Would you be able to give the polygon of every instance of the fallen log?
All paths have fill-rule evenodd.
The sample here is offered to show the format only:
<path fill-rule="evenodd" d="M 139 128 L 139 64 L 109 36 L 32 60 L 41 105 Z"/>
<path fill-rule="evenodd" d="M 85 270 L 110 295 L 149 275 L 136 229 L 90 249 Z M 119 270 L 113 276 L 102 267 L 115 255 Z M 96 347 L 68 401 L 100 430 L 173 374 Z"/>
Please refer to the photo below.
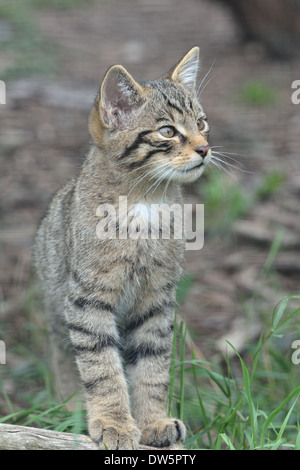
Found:
<path fill-rule="evenodd" d="M 105 450 L 104 447 L 100 447 L 93 441 L 88 436 L 42 429 L 18 425 L 4 424 L 0 424 L 0 450 Z M 141 445 L 139 450 L 169 450 L 180 449 L 181 447 L 175 445 L 167 448 L 157 448 Z"/>

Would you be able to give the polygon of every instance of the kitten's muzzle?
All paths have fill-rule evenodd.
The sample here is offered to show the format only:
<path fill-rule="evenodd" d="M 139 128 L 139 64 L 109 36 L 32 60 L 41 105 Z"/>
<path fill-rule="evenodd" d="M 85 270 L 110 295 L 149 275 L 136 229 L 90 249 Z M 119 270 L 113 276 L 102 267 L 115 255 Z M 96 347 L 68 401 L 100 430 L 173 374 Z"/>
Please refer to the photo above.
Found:
<path fill-rule="evenodd" d="M 208 154 L 210 150 L 210 146 L 208 145 L 206 146 L 199 146 L 195 149 L 195 153 L 196 152 L 204 159 Z"/>

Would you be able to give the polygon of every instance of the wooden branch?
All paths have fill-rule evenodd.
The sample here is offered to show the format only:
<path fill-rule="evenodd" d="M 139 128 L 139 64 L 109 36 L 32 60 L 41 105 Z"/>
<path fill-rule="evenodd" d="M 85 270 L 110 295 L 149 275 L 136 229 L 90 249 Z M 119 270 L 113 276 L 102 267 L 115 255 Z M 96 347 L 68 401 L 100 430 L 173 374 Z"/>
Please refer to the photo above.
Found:
<path fill-rule="evenodd" d="M 0 450 L 104 450 L 104 447 L 100 447 L 87 436 L 83 435 L 77 435 L 70 433 L 59 432 L 17 425 L 5 424 L 0 424 Z M 160 449 L 152 447 L 141 445 L 139 450 L 170 450 L 179 449 L 182 448 L 176 445 Z"/>

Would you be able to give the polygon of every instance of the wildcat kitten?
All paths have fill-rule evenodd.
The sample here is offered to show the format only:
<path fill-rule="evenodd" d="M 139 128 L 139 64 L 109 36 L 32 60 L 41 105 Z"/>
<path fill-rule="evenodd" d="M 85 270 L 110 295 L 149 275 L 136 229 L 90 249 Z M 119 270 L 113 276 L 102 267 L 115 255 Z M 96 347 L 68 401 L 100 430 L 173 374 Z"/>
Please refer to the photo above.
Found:
<path fill-rule="evenodd" d="M 90 436 L 98 443 L 103 442 L 110 449 L 137 449 L 140 443 L 159 447 L 185 440 L 185 425 L 177 419 L 167 418 L 166 407 L 174 320 L 176 284 L 180 276 L 180 265 L 183 255 L 184 241 L 177 239 L 125 239 L 121 237 L 101 239 L 96 235 L 98 205 L 109 203 L 117 208 L 120 195 L 127 196 L 128 207 L 138 202 L 149 204 L 164 202 L 168 204 L 181 203 L 181 183 L 193 181 L 200 177 L 211 155 L 206 117 L 196 95 L 196 83 L 200 49 L 193 47 L 176 66 L 160 79 L 138 84 L 123 67 L 118 65 L 111 67 L 105 75 L 89 119 L 89 128 L 92 141 L 80 174 L 56 194 L 38 231 L 35 250 L 35 264 L 44 288 L 46 309 L 49 315 L 56 380 L 63 396 L 68 396 L 76 390 L 76 374 L 74 356 L 85 393 Z"/>

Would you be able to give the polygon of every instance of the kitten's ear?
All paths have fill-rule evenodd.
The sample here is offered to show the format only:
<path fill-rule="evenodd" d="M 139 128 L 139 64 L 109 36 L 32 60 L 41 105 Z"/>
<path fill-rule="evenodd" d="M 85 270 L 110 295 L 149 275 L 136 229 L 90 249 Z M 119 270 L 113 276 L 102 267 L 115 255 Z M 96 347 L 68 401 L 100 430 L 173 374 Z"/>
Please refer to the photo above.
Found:
<path fill-rule="evenodd" d="M 199 47 L 194 47 L 183 57 L 175 67 L 173 67 L 166 77 L 173 81 L 178 82 L 184 86 L 194 92 L 196 89 L 197 76 L 200 63 L 200 51 Z"/>
<path fill-rule="evenodd" d="M 99 104 L 99 111 L 104 124 L 110 127 L 119 128 L 124 128 L 129 121 L 130 115 L 140 107 L 144 103 L 143 94 L 143 89 L 122 66 L 117 65 L 110 68 L 107 72 L 103 80 L 100 91 Z"/>

